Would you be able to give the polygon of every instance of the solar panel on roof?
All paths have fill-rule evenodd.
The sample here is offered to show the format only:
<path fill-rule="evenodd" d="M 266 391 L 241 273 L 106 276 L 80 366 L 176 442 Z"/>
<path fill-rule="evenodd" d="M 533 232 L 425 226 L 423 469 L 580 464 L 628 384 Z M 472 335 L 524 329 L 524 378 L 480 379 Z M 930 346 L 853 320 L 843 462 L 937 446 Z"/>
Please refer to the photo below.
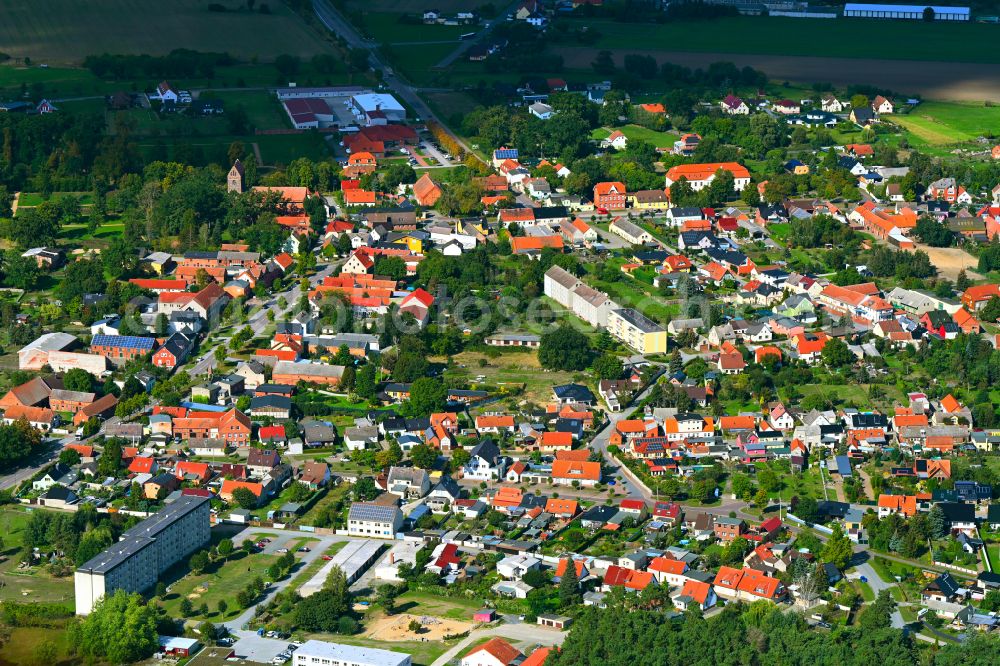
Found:
<path fill-rule="evenodd" d="M 118 347 L 142 349 L 152 349 L 155 342 L 155 338 L 135 336 L 95 335 L 92 339 L 91 346 L 99 346 Z"/>

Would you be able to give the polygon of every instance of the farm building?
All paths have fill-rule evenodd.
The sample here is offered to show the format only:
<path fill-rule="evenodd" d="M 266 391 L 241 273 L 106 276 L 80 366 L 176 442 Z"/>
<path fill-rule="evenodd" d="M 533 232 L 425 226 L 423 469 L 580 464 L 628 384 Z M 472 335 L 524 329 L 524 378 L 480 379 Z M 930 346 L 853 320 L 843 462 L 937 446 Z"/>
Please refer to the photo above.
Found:
<path fill-rule="evenodd" d="M 933 17 L 935 21 L 971 21 L 970 7 L 911 5 L 848 3 L 844 7 L 843 17 L 868 18 L 881 18 L 903 20 L 925 20 L 925 12 L 928 8 L 934 12 Z"/>

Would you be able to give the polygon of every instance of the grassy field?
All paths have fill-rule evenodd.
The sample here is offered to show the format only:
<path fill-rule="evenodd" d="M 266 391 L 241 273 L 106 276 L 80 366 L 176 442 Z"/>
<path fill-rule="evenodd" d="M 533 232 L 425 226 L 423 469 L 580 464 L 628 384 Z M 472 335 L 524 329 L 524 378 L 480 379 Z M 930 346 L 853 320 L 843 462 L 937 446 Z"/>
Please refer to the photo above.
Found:
<path fill-rule="evenodd" d="M 204 160 L 224 164 L 228 147 L 233 141 L 241 141 L 251 149 L 255 145 L 259 147 L 263 164 L 269 166 L 286 165 L 296 158 L 307 157 L 313 160 L 322 160 L 331 157 L 330 150 L 322 135 L 311 133 L 292 135 L 261 135 L 249 137 L 226 135 L 187 137 L 183 138 L 169 138 L 159 137 L 141 139 L 138 144 L 140 151 L 148 158 L 155 156 L 159 159 L 173 159 L 176 155 L 179 147 L 183 150 L 189 148 L 202 152 Z"/>
<path fill-rule="evenodd" d="M 285 53 L 306 57 L 328 50 L 324 40 L 281 2 L 269 2 L 270 15 L 245 11 L 210 12 L 202 0 L 176 0 L 166 3 L 149 0 L 108 0 L 98 3 L 89 3 L 84 11 L 76 0 L 35 0 L 29 3 L 10 0 L 0 0 L 0 41 L 4 51 L 15 58 L 29 57 L 39 63 L 79 63 L 85 56 L 111 51 L 115 53 L 162 55 L 179 48 L 230 53 L 235 57 L 270 59 Z"/>
<path fill-rule="evenodd" d="M 996 28 L 990 25 L 974 23 L 961 24 L 845 19 L 835 20 L 739 16 L 695 23 L 684 21 L 655 25 L 643 25 L 641 44 L 636 42 L 636 24 L 586 18 L 585 24 L 602 35 L 593 49 L 639 48 L 653 50 L 799 56 L 817 56 L 987 63 L 1000 63 L 1000 53 L 992 45 L 996 38 Z M 577 25 L 576 20 L 566 21 Z"/>
<path fill-rule="evenodd" d="M 366 33 L 381 43 L 401 43 L 445 41 L 449 40 L 457 42 L 460 35 L 478 30 L 476 26 L 453 26 L 437 24 L 429 25 L 406 23 L 399 22 L 404 13 L 400 12 L 382 12 L 372 11 L 361 14 L 361 26 Z"/>
<path fill-rule="evenodd" d="M 234 91 L 214 90 L 202 94 L 201 99 L 216 98 L 222 100 L 227 108 L 241 107 L 247 114 L 248 120 L 256 129 L 272 129 L 285 128 L 290 126 L 287 115 L 274 95 L 266 91 Z"/>
<path fill-rule="evenodd" d="M 189 573 L 169 587 L 169 591 L 161 604 L 169 615 L 180 618 L 180 603 L 183 598 L 189 598 L 196 609 L 204 602 L 209 606 L 209 613 L 205 619 L 215 622 L 234 617 L 243 611 L 236 605 L 236 596 L 256 575 L 265 576 L 265 570 L 280 559 L 278 555 L 253 554 L 249 555 L 242 551 L 232 553 L 229 559 L 220 565 L 214 563 L 202 574 Z M 217 607 L 218 602 L 224 599 L 229 607 L 224 617 L 219 614 Z"/>
<path fill-rule="evenodd" d="M 55 578 L 37 567 L 27 572 L 20 572 L 17 567 L 17 554 L 23 544 L 23 534 L 31 514 L 21 508 L 5 507 L 0 512 L 0 534 L 3 538 L 3 548 L 0 553 L 0 601 L 8 599 L 29 602 L 44 602 L 73 603 L 74 594 L 72 577 L 62 578 Z"/>
<path fill-rule="evenodd" d="M 551 386 L 575 381 L 578 377 L 575 373 L 542 370 L 533 351 L 505 353 L 496 358 L 488 359 L 488 366 L 479 366 L 480 359 L 487 359 L 483 353 L 467 351 L 453 356 L 454 366 L 445 371 L 445 380 L 465 381 L 474 380 L 477 375 L 483 375 L 485 384 L 513 384 L 526 386 L 522 398 L 540 403 L 548 402 L 552 399 Z M 443 362 L 444 358 L 431 358 L 432 361 Z"/>
<path fill-rule="evenodd" d="M 658 148 L 663 148 L 672 147 L 678 137 L 675 133 L 655 131 L 638 125 L 630 124 L 623 127 L 618 128 L 630 141 L 635 140 L 639 140 L 644 141 Z M 591 138 L 598 140 L 602 140 L 611 134 L 612 130 L 608 128 L 599 128 L 592 131 Z"/>
<path fill-rule="evenodd" d="M 911 143 L 916 146 L 925 145 L 946 145 L 971 141 L 982 135 L 986 131 L 991 131 L 1000 126 L 1000 107 L 988 107 L 982 104 L 947 102 L 927 102 L 919 105 L 909 114 L 892 116 L 890 120 L 906 129 L 911 136 Z"/>
<path fill-rule="evenodd" d="M 431 69 L 455 49 L 455 44 L 433 44 L 406 46 L 395 46 L 388 50 L 392 61 L 406 78 L 416 84 L 428 84 L 434 81 L 439 74 Z"/>
<path fill-rule="evenodd" d="M 471 621 L 473 613 L 483 607 L 483 600 L 440 596 L 417 591 L 409 591 L 398 597 L 397 604 L 398 612 L 404 612 L 416 615 L 425 615 L 465 621 Z"/>
<path fill-rule="evenodd" d="M 50 627 L 16 627 L 8 629 L 10 635 L 0 646 L 0 666 L 17 665 L 22 665 L 34 666 L 40 663 L 44 663 L 48 666 L 68 666 L 79 663 L 78 658 L 69 656 L 69 636 L 66 630 L 67 621 L 53 623 Z M 36 652 L 39 644 L 50 641 L 56 648 L 57 661 L 53 662 L 46 661 L 40 662 Z"/>

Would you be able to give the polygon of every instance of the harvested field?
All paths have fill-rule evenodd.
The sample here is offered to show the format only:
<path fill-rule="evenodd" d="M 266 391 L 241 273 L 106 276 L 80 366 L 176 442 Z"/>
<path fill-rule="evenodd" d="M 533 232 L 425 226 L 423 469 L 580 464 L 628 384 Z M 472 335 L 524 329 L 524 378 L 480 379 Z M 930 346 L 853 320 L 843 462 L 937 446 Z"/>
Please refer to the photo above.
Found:
<path fill-rule="evenodd" d="M 445 636 L 461 634 L 474 628 L 473 623 L 427 616 L 418 616 L 404 613 L 392 616 L 379 618 L 369 625 L 366 636 L 375 640 L 391 642 L 420 640 L 435 641 L 442 641 Z M 414 620 L 420 622 L 422 626 L 420 633 L 412 632 L 409 628 L 409 623 Z"/>
<path fill-rule="evenodd" d="M 1000 101 L 1000 78 L 995 65 L 965 63 L 960 65 L 945 62 L 765 55 L 710 52 L 703 53 L 625 49 L 612 49 L 612 55 L 617 65 L 621 66 L 624 56 L 631 53 L 653 56 L 659 63 L 668 62 L 692 68 L 703 68 L 714 62 L 733 61 L 738 67 L 749 66 L 764 71 L 772 80 L 811 83 L 818 82 L 829 83 L 839 87 L 861 84 L 873 85 L 906 94 L 918 94 L 930 99 L 966 101 Z M 561 47 L 552 51 L 563 56 L 567 68 L 589 70 L 598 51 L 585 47 Z"/>
<path fill-rule="evenodd" d="M 246 11 L 210 12 L 202 0 L 175 0 L 169 3 L 150 0 L 107 0 L 82 6 L 78 0 L 0 0 L 0 41 L 4 52 L 16 58 L 28 56 L 37 62 L 67 64 L 79 63 L 88 55 L 106 53 L 163 55 L 179 48 L 229 53 L 236 57 L 247 59 L 257 57 L 267 60 L 284 53 L 307 57 L 328 50 L 325 42 L 282 2 L 269 2 L 270 15 Z"/>

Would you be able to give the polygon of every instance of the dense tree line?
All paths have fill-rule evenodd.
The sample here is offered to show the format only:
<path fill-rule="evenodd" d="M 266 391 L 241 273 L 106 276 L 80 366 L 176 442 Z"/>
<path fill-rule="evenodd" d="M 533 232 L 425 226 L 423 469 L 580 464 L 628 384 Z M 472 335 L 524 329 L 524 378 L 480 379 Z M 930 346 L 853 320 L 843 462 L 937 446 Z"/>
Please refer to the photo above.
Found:
<path fill-rule="evenodd" d="M 86 56 L 83 65 L 99 78 L 126 81 L 138 79 L 205 78 L 210 79 L 214 77 L 214 71 L 216 67 L 232 65 L 236 61 L 227 53 L 206 53 L 185 49 L 176 49 L 164 56 L 106 54 Z"/>
<path fill-rule="evenodd" d="M 586 609 L 574 622 L 561 651 L 552 653 L 546 662 L 547 666 L 686 666 L 690 664 L 742 665 L 769 664 L 840 666 L 879 664 L 905 666 L 920 662 L 942 666 L 956 664 L 979 666 L 992 663 L 1000 645 L 995 637 L 978 637 L 964 644 L 950 644 L 925 655 L 924 661 L 910 637 L 889 625 L 894 605 L 887 593 L 861 612 L 855 626 L 827 632 L 810 630 L 802 615 L 761 602 L 749 606 L 729 605 L 717 616 L 707 620 L 696 610 L 687 612 L 678 621 L 671 621 L 656 611 L 613 609 L 606 610 Z"/>

